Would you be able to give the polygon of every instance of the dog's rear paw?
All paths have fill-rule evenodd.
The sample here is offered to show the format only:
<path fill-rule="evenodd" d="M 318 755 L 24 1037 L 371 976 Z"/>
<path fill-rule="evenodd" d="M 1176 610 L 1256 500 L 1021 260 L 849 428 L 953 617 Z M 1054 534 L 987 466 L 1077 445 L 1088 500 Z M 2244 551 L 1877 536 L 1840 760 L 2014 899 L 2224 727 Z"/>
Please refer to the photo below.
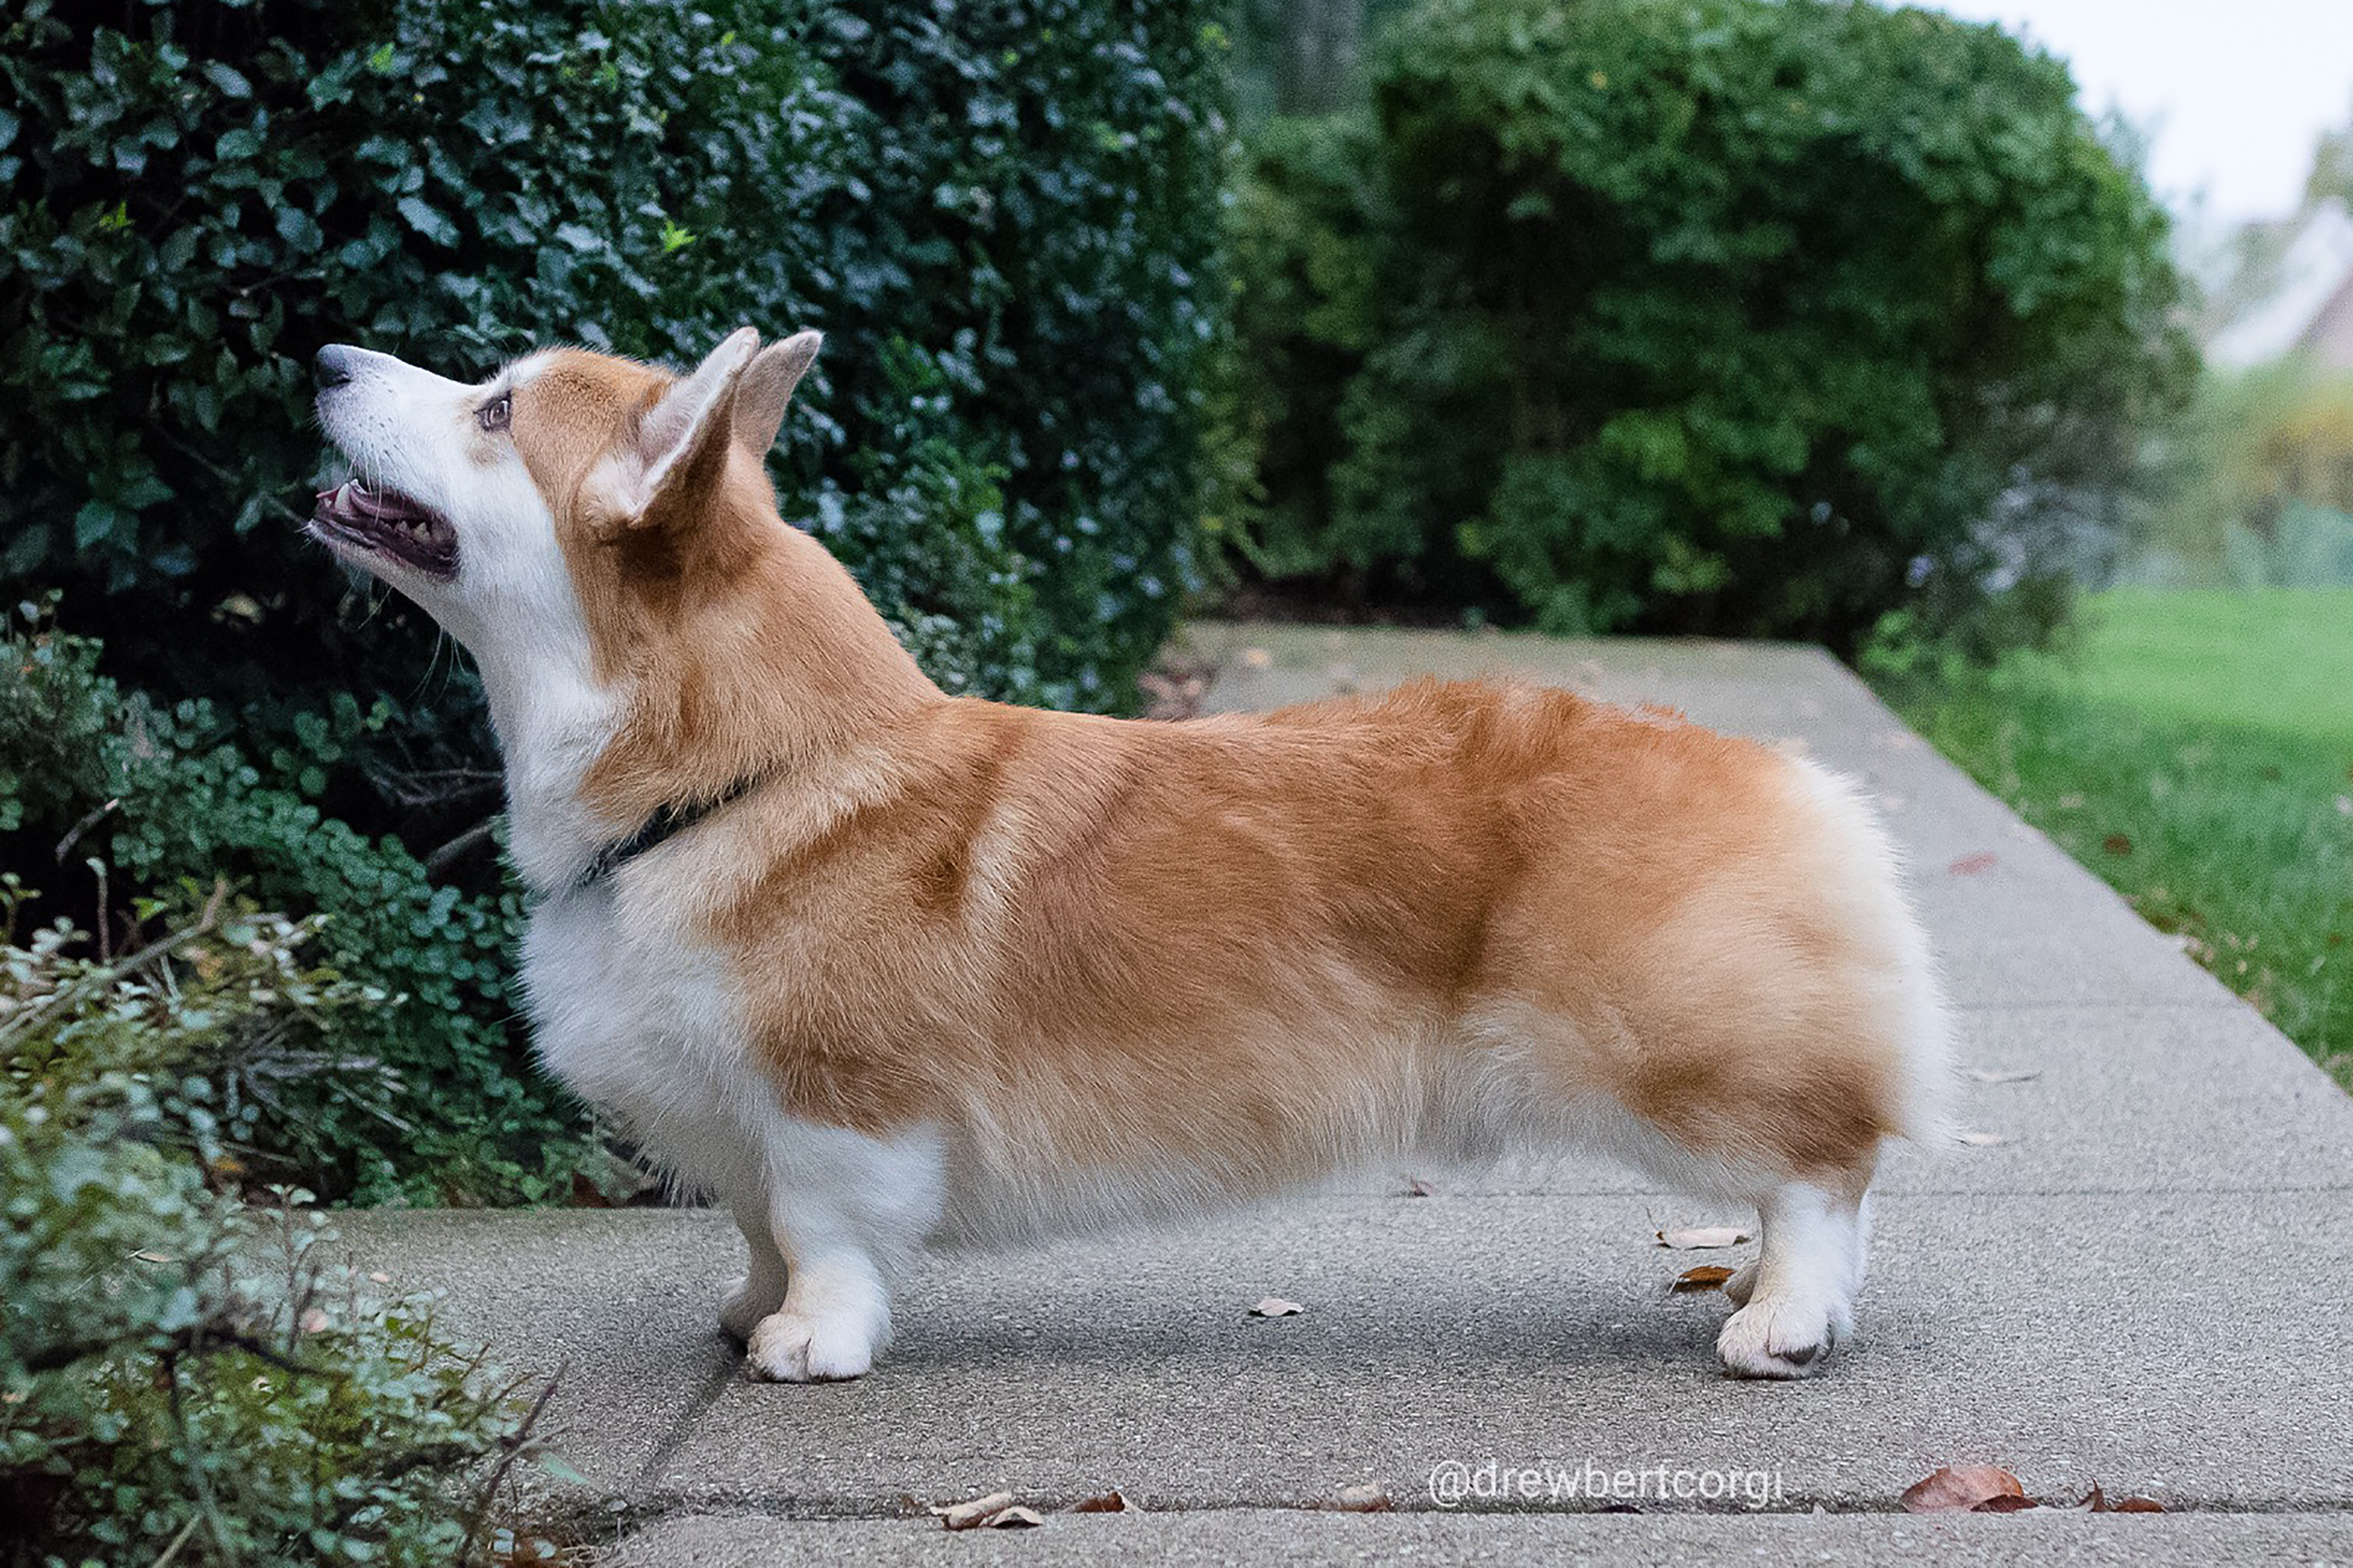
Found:
<path fill-rule="evenodd" d="M 748 1342 L 760 1321 L 779 1309 L 782 1292 L 755 1291 L 750 1276 L 746 1275 L 734 1280 L 723 1296 L 718 1314 L 723 1331 L 739 1344 Z"/>
<path fill-rule="evenodd" d="M 782 1309 L 760 1319 L 748 1336 L 746 1366 L 752 1377 L 763 1381 L 801 1383 L 849 1380 L 862 1375 L 872 1368 L 875 1348 L 874 1336 L 857 1321 L 842 1319 L 818 1319 Z"/>
<path fill-rule="evenodd" d="M 1810 1377 L 1821 1370 L 1835 1343 L 1849 1332 L 1851 1320 L 1844 1308 L 1784 1298 L 1753 1300 L 1731 1317 L 1719 1336 L 1718 1351 L 1726 1373 L 1736 1377 L 1785 1380 Z"/>

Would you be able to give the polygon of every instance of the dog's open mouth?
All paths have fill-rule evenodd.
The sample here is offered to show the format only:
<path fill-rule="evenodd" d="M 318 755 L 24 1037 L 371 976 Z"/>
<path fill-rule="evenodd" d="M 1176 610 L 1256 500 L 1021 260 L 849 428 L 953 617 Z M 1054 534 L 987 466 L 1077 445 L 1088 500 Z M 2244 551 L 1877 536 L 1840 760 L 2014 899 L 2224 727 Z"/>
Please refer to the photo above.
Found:
<path fill-rule="evenodd" d="M 328 543 L 356 546 L 370 552 L 392 556 L 402 564 L 437 580 L 447 581 L 456 575 L 457 546 L 455 530 L 445 517 L 400 491 L 371 488 L 354 478 L 318 495 L 310 531 Z"/>

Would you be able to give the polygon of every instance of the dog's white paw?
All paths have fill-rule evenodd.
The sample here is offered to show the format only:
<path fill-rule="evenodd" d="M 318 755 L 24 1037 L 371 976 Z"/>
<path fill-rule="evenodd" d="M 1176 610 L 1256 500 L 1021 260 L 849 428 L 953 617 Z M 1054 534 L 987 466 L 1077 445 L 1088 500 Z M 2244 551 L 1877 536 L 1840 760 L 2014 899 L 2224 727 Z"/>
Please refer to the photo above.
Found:
<path fill-rule="evenodd" d="M 771 1291 L 755 1289 L 752 1278 L 745 1274 L 734 1280 L 723 1296 L 718 1314 L 723 1331 L 739 1343 L 748 1342 L 760 1322 L 779 1309 L 783 1293 L 781 1289 Z"/>
<path fill-rule="evenodd" d="M 1752 1300 L 1728 1320 L 1719 1336 L 1718 1351 L 1726 1373 L 1739 1378 L 1793 1379 L 1810 1377 L 1821 1370 L 1836 1343 L 1851 1334 L 1851 1313 L 1846 1304 L 1785 1296 Z"/>
<path fill-rule="evenodd" d="M 760 1320 L 748 1336 L 746 1366 L 755 1380 L 799 1383 L 848 1380 L 870 1371 L 877 1347 L 872 1331 L 851 1317 L 814 1318 L 790 1310 L 778 1310 Z"/>

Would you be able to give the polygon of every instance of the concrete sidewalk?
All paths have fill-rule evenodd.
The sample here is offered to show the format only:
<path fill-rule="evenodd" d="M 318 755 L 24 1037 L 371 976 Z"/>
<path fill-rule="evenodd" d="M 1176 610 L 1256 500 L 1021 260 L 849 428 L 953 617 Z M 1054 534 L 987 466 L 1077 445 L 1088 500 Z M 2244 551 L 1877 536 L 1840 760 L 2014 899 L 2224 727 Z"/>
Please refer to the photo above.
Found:
<path fill-rule="evenodd" d="M 590 1487 L 538 1484 L 530 1505 L 566 1539 L 612 1545 L 598 1560 L 646 1568 L 870 1559 L 1076 1563 L 1112 1553 L 1193 1563 L 1403 1558 L 1431 1561 L 1881 1560 L 1928 1549 L 1963 1561 L 2353 1560 L 2353 1361 L 2344 1283 L 2353 1277 L 2353 1100 L 2106 889 L 1932 752 L 1826 655 L 1793 648 L 1234 627 L 1196 629 L 1193 640 L 1220 664 L 1209 706 L 1252 709 L 1428 671 L 1514 670 L 1617 699 L 1668 701 L 1721 728 L 1803 741 L 1877 792 L 1913 862 L 1915 889 L 1961 1009 L 1965 1064 L 2040 1076 L 1968 1089 L 1963 1122 L 2008 1143 L 1897 1156 L 1881 1183 L 1873 1276 L 1860 1304 L 1861 1341 L 1809 1384 L 1738 1384 L 1718 1376 L 1711 1343 L 1728 1304 L 1666 1290 L 1683 1267 L 1744 1256 L 1664 1251 L 1659 1228 L 1753 1218 L 1708 1211 L 1611 1168 L 1395 1173 L 1200 1228 L 928 1265 L 899 1296 L 899 1340 L 871 1378 L 801 1388 L 747 1383 L 712 1315 L 742 1248 L 725 1219 L 694 1211 L 355 1214 L 342 1227 L 359 1258 L 406 1288 L 445 1288 L 444 1323 L 520 1368 L 567 1368 L 549 1428 Z M 1770 1492 L 1762 1514 L 1731 1500 L 1646 1500 L 1630 1515 L 1571 1494 L 1438 1507 L 1429 1478 L 1450 1464 L 1481 1470 L 1657 1470 Z M 1903 1516 L 1897 1496 L 1940 1464 L 2000 1463 L 2038 1496 L 2153 1495 L 2168 1515 Z M 948 1534 L 918 1506 L 1006 1489 L 1050 1516 L 1039 1530 Z M 1357 1515 L 1321 1508 L 1345 1486 L 1382 1485 L 1398 1512 Z M 1073 1515 L 1052 1511 L 1117 1488 L 1144 1512 Z M 1302 1316 L 1254 1320 L 1245 1310 L 1270 1292 L 1305 1304 Z"/>

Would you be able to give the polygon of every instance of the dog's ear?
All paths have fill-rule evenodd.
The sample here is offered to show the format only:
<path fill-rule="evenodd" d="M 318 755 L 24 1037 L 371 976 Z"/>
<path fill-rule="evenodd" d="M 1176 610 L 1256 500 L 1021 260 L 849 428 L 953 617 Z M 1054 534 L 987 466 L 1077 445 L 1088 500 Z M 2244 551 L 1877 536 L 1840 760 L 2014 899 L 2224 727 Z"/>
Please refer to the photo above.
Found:
<path fill-rule="evenodd" d="M 733 419 L 736 440 L 757 454 L 764 455 L 776 440 L 791 395 L 818 355 L 824 336 L 816 330 L 803 330 L 760 351 L 745 369 L 736 389 Z"/>
<path fill-rule="evenodd" d="M 671 383 L 640 419 L 636 442 L 608 488 L 613 522 L 623 528 L 660 527 L 687 517 L 716 484 L 723 471 L 733 429 L 738 390 L 758 348 L 758 333 L 746 327 L 728 335 L 692 373 Z"/>

